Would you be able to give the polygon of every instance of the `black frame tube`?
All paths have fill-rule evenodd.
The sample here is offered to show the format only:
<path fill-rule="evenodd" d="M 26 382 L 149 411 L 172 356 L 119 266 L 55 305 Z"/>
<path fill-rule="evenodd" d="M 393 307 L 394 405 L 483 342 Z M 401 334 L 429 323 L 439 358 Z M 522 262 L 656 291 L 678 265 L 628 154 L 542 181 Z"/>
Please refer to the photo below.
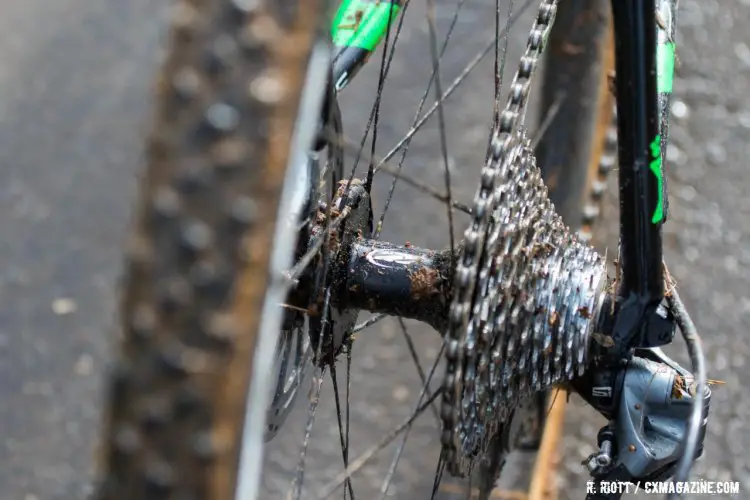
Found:
<path fill-rule="evenodd" d="M 653 149 L 654 140 L 659 147 L 659 112 L 657 100 L 656 57 L 657 30 L 654 0 L 612 0 L 615 35 L 617 120 L 618 124 L 620 219 L 620 264 L 622 273 L 619 294 L 625 302 L 638 302 L 642 315 L 649 306 L 653 306 L 662 300 L 664 294 L 661 223 L 651 222 L 660 199 L 659 179 L 649 166 L 656 156 L 660 156 L 660 148 Z"/>

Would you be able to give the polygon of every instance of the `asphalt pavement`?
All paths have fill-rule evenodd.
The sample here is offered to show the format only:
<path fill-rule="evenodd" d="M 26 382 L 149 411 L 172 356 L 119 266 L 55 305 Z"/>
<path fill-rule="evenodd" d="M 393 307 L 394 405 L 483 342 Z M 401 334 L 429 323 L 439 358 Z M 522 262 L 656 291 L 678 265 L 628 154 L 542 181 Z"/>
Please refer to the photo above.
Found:
<path fill-rule="evenodd" d="M 168 1 L 164 0 L 1 0 L 0 13 L 0 373 L 0 497 L 10 500 L 66 500 L 84 497 L 88 487 L 100 407 L 100 381 L 110 354 L 117 279 L 148 114 L 151 78 L 156 67 Z M 750 390 L 742 384 L 748 367 L 750 311 L 750 209 L 748 161 L 750 154 L 750 0 L 682 0 L 678 27 L 678 63 L 668 168 L 672 217 L 665 228 L 666 260 L 703 337 L 710 377 L 727 383 L 714 389 L 705 457 L 695 468 L 696 478 L 741 481 L 740 499 L 750 495 Z M 397 321 L 389 320 L 358 335 L 352 371 L 352 456 L 358 455 L 409 413 L 421 384 Z M 479 67 L 446 106 L 450 163 L 456 199 L 471 201 L 484 155 L 491 112 L 491 63 Z M 401 42 L 406 48 L 394 58 L 380 116 L 378 150 L 382 155 L 408 129 L 431 67 L 421 1 L 415 3 Z M 445 207 L 400 183 L 384 224 L 383 238 L 437 249 L 447 243 Z M 396 498 L 422 498 L 430 488 L 439 448 L 434 415 L 428 412 L 414 426 L 389 494 Z M 574 398 L 561 451 L 561 500 L 583 498 L 585 477 L 579 462 L 592 450 L 601 420 Z M 305 483 L 313 490 L 342 469 L 331 384 L 324 384 Z M 490 36 L 492 6 L 468 1 L 443 61 L 444 81 L 451 81 Z M 299 451 L 298 444 L 307 409 L 301 403 L 281 438 L 270 444 L 264 481 L 268 494 L 285 490 Z M 436 119 L 416 136 L 405 166 L 409 173 L 436 187 L 444 182 Z M 366 69 L 342 99 L 346 128 L 352 138 L 362 128 L 372 102 L 378 64 Z M 394 449 L 390 447 L 353 483 L 364 499 L 380 487 Z M 439 346 L 435 333 L 420 325 L 408 323 L 426 370 Z M 601 226 L 602 245 L 615 243 L 616 203 L 612 191 Z M 510 41 L 509 67 L 514 67 L 530 21 L 526 18 Z M 384 177 L 376 183 L 376 206 L 382 208 L 390 180 Z M 447 27 L 453 9 L 438 9 L 439 25 Z"/>

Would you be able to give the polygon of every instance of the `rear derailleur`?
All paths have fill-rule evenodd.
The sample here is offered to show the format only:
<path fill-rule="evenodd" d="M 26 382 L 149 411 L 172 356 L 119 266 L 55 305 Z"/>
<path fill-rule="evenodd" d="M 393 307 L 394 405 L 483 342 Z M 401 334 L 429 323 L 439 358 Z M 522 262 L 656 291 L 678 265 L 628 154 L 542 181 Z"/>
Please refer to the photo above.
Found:
<path fill-rule="evenodd" d="M 693 375 L 668 357 L 660 348 L 636 349 L 629 359 L 590 370 L 585 376 L 573 382 L 575 389 L 592 406 L 610 421 L 599 431 L 597 439 L 598 450 L 582 462 L 594 479 L 587 491 L 587 500 L 619 500 L 626 491 L 625 484 L 637 484 L 646 481 L 664 481 L 674 474 L 678 461 L 684 453 L 684 439 L 687 432 L 696 388 Z M 702 423 L 694 459 L 702 455 L 711 391 L 706 387 Z"/>

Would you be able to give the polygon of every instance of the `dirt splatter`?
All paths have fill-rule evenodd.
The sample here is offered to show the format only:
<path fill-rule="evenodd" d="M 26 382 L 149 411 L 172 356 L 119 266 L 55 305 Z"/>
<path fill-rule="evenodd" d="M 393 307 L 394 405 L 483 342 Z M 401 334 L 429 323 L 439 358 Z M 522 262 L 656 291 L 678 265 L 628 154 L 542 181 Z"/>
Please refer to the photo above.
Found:
<path fill-rule="evenodd" d="M 675 376 L 671 392 L 671 398 L 676 400 L 682 399 L 687 391 L 687 385 L 684 377 L 677 375 L 679 376 Z"/>
<path fill-rule="evenodd" d="M 615 343 L 614 339 L 610 336 L 600 333 L 594 332 L 592 335 L 593 338 L 597 343 L 606 348 L 614 347 Z"/>
<path fill-rule="evenodd" d="M 558 312 L 557 311 L 553 311 L 550 315 L 550 316 L 548 320 L 549 326 L 554 327 L 558 325 L 560 320 L 560 316 Z"/>
<path fill-rule="evenodd" d="M 413 297 L 419 299 L 438 295 L 440 292 L 438 285 L 440 277 L 439 271 L 433 268 L 421 267 L 410 274 L 411 288 L 411 293 Z"/>

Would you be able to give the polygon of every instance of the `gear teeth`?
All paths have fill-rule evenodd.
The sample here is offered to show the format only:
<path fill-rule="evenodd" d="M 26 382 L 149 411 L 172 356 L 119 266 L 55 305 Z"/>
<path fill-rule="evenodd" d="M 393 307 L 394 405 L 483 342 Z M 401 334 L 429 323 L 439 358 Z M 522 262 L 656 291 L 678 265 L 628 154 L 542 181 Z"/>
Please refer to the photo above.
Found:
<path fill-rule="evenodd" d="M 590 228 L 599 216 L 601 199 L 606 187 L 606 177 L 617 165 L 617 129 L 610 126 L 605 139 L 605 150 L 582 216 L 585 225 L 576 237 L 564 225 L 548 198 L 534 155 L 519 119 L 524 116 L 529 88 L 555 17 L 557 0 L 543 0 L 528 38 L 525 54 L 521 57 L 505 108 L 500 115 L 489 146 L 489 154 L 474 201 L 472 224 L 466 233 L 454 281 L 454 296 L 449 315 L 447 365 L 443 386 L 441 417 L 443 421 L 442 441 L 449 473 L 464 477 L 487 451 L 486 447 L 516 406 L 533 394 L 581 374 L 586 368 L 589 339 L 598 320 L 606 281 L 605 264 L 600 255 L 585 244 L 590 238 Z"/>
<path fill-rule="evenodd" d="M 473 241 L 484 241 L 477 253 L 482 258 L 472 279 L 467 276 L 466 259 L 458 269 L 459 283 L 472 283 L 466 294 L 471 300 L 456 301 L 452 306 L 447 375 L 444 384 L 442 417 L 445 423 L 444 446 L 453 450 L 451 470 L 456 475 L 467 474 L 475 458 L 483 455 L 487 443 L 517 405 L 535 393 L 572 378 L 586 369 L 588 343 L 596 321 L 595 314 L 599 309 L 606 280 L 604 262 L 598 254 L 569 233 L 550 202 L 532 151 L 526 138 L 522 136 L 523 141 L 507 153 L 510 160 L 500 171 L 494 191 L 506 193 L 502 201 L 494 200 L 493 211 L 485 232 L 474 236 Z"/>
<path fill-rule="evenodd" d="M 556 213 L 549 199 L 533 154 L 519 119 L 524 116 L 530 83 L 540 59 L 555 16 L 557 0 L 543 0 L 529 35 L 525 54 L 521 57 L 505 109 L 501 112 L 489 146 L 489 154 L 474 201 L 472 224 L 466 233 L 454 281 L 454 296 L 449 315 L 447 364 L 443 387 L 441 416 L 443 423 L 442 445 L 449 472 L 462 477 L 472 470 L 475 460 L 485 455 L 487 445 L 514 408 L 525 398 L 554 384 L 571 378 L 585 368 L 588 339 L 596 319 L 605 280 L 604 263 L 598 254 L 572 235 Z"/>

